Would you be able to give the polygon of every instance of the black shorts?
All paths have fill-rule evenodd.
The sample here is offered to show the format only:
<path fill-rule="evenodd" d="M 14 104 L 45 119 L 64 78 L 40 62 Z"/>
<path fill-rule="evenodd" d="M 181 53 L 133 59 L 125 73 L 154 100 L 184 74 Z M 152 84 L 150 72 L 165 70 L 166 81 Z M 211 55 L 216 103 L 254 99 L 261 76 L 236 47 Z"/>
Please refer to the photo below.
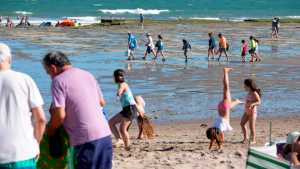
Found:
<path fill-rule="evenodd" d="M 154 51 L 153 50 L 152 48 L 148 46 L 146 52 L 149 54 Z"/>
<path fill-rule="evenodd" d="M 255 48 L 253 48 L 249 50 L 249 54 L 254 54 L 255 52 Z"/>
<path fill-rule="evenodd" d="M 136 106 L 134 105 L 128 105 L 130 106 L 123 107 L 122 111 L 119 113 L 124 117 L 130 119 L 128 120 L 133 120 L 137 115 L 137 111 L 138 113 Z"/>
<path fill-rule="evenodd" d="M 209 50 L 213 50 L 217 47 L 214 46 L 209 46 Z"/>
<path fill-rule="evenodd" d="M 219 52 L 221 53 L 222 52 L 226 52 L 226 49 L 224 48 L 219 48 Z"/>

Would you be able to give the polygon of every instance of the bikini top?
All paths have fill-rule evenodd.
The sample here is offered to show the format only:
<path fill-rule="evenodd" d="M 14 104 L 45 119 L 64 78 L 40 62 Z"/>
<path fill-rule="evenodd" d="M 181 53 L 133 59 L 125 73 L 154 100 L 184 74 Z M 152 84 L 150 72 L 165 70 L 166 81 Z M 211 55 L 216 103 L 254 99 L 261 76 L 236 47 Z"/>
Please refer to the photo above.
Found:
<path fill-rule="evenodd" d="M 229 109 L 230 109 L 230 104 L 227 104 L 223 102 L 225 101 L 221 101 L 220 103 L 219 101 L 218 108 L 219 112 L 221 109 L 221 111 L 225 111 Z"/>

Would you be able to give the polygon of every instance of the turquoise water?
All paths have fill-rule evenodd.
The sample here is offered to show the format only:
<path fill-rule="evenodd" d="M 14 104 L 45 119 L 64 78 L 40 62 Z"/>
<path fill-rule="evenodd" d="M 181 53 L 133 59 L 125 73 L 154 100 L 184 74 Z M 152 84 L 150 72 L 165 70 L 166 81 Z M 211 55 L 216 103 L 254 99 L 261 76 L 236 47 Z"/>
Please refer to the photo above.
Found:
<path fill-rule="evenodd" d="M 42 20 L 51 19 L 55 20 L 64 17 L 77 17 L 83 21 L 81 22 L 95 22 L 100 17 L 132 18 L 136 18 L 139 13 L 144 13 L 146 18 L 159 19 L 190 18 L 224 19 L 239 20 L 247 18 L 269 18 L 273 16 L 277 16 L 293 18 L 300 18 L 300 0 L 233 0 L 155 0 L 88 0 L 84 1 L 80 0 L 5 0 L 5 3 L 1 3 L 0 8 L 0 15 L 5 16 L 13 16 L 25 14 L 29 15 L 36 19 L 44 19 Z"/>

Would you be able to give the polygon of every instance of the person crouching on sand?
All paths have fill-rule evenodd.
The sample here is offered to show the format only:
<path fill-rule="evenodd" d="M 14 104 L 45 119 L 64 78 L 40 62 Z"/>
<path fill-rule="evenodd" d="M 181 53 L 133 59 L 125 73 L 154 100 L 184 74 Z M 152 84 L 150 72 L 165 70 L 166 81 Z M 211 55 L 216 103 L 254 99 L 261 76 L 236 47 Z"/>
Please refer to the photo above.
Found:
<path fill-rule="evenodd" d="M 214 125 L 206 131 L 207 138 L 211 140 L 210 142 L 209 149 L 211 149 L 214 142 L 217 142 L 219 150 L 220 149 L 221 149 L 222 144 L 224 141 L 224 132 L 233 130 L 230 124 L 230 112 L 232 108 L 241 103 L 243 103 L 241 101 L 237 99 L 233 101 L 232 101 L 229 84 L 229 72 L 233 69 L 231 68 L 224 68 L 224 72 L 223 83 L 224 87 L 223 92 L 223 97 L 222 101 L 218 104 L 218 111 L 219 115 L 215 120 Z"/>
<path fill-rule="evenodd" d="M 248 138 L 247 133 L 246 124 L 249 120 L 249 124 L 251 135 L 251 139 L 250 144 L 255 144 L 256 142 L 256 129 L 255 127 L 257 115 L 257 106 L 261 104 L 261 90 L 258 88 L 257 87 L 255 82 L 251 79 L 245 79 L 244 84 L 245 89 L 248 93 L 245 103 L 245 112 L 241 120 L 241 123 L 240 123 L 243 133 L 244 137 L 242 142 L 245 143 L 247 143 Z"/>
<path fill-rule="evenodd" d="M 121 69 L 118 69 L 114 71 L 114 77 L 115 83 L 119 85 L 118 86 L 117 96 L 120 97 L 120 101 L 122 106 L 122 111 L 109 120 L 109 124 L 112 132 L 117 140 L 116 144 L 115 142 L 115 147 L 119 147 L 123 144 L 125 145 L 125 149 L 130 151 L 130 143 L 128 130 L 133 120 L 137 115 L 138 111 L 136 106 L 136 102 L 130 89 L 128 84 L 125 81 L 125 71 Z M 116 125 L 119 124 L 120 122 L 120 130 L 117 129 Z"/>
<path fill-rule="evenodd" d="M 187 57 L 188 50 L 191 50 L 191 46 L 189 42 L 185 39 L 182 40 L 183 44 L 182 50 L 184 51 L 185 61 L 186 62 L 187 62 L 188 56 Z"/>

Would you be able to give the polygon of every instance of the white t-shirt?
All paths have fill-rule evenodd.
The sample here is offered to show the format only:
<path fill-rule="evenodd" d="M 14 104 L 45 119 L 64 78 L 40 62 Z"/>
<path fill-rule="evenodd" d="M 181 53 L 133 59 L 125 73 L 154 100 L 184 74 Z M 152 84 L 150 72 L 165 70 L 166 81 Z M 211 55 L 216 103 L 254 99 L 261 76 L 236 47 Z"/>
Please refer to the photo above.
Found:
<path fill-rule="evenodd" d="M 0 71 L 0 139 L 0 164 L 6 164 L 4 163 L 14 162 L 31 159 L 35 157 L 39 152 L 39 145 L 37 141 L 34 136 L 34 130 L 32 120 L 32 115 L 31 108 L 41 107 L 43 104 L 43 100 L 39 91 L 34 81 L 28 75 L 10 70 L 6 70 L 4 71 Z"/>
<path fill-rule="evenodd" d="M 151 49 L 155 49 L 153 48 L 155 47 L 151 36 L 148 36 L 147 38 L 148 42 L 147 40 L 147 46 L 151 48 Z"/>

